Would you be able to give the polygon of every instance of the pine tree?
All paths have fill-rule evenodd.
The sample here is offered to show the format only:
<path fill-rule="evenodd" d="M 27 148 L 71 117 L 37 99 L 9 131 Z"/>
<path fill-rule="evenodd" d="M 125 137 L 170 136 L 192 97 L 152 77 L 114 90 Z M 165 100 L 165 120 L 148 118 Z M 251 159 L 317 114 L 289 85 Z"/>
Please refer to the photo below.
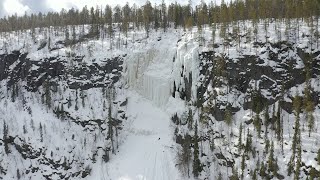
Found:
<path fill-rule="evenodd" d="M 242 171 L 241 175 L 241 179 L 243 179 L 244 175 L 244 171 L 246 166 L 245 159 L 245 154 L 242 155 L 241 164 L 241 171 Z"/>
<path fill-rule="evenodd" d="M 85 95 L 83 90 L 80 90 L 80 96 L 83 108 L 85 107 Z"/>
<path fill-rule="evenodd" d="M 298 116 L 300 114 L 301 110 L 301 97 L 296 94 L 293 101 L 293 106 L 295 111 L 295 115 Z"/>
<path fill-rule="evenodd" d="M 267 173 L 266 175 L 266 168 L 264 163 L 262 161 L 260 168 L 260 172 L 259 173 L 262 178 L 266 177 Z"/>
<path fill-rule="evenodd" d="M 254 119 L 254 125 L 257 131 L 259 139 L 261 136 L 261 125 L 260 114 L 258 113 L 256 113 L 256 115 Z"/>
<path fill-rule="evenodd" d="M 167 12 L 167 7 L 164 0 L 162 0 L 161 8 L 162 18 L 162 27 L 164 32 L 168 31 L 167 30 L 167 26 L 168 22 L 166 21 L 168 21 Z"/>
<path fill-rule="evenodd" d="M 77 38 L 76 37 L 76 32 L 74 24 L 72 27 L 72 42 L 73 44 L 76 43 Z"/>
<path fill-rule="evenodd" d="M 112 14 L 113 16 L 112 8 L 108 5 L 106 5 L 105 10 L 104 16 L 105 20 L 105 21 L 107 24 L 107 33 L 109 38 L 111 39 L 113 35 L 113 29 L 112 22 L 113 24 Z M 111 43 L 111 40 L 110 41 Z"/>
<path fill-rule="evenodd" d="M 228 106 L 225 111 L 225 121 L 228 126 L 231 126 L 232 124 L 233 119 L 232 118 L 232 114 L 230 110 L 229 106 Z"/>
<path fill-rule="evenodd" d="M 275 175 L 276 177 L 277 173 L 277 172 L 279 168 L 277 162 L 277 161 L 274 156 L 274 143 L 272 140 L 270 152 L 268 160 L 268 168 L 269 172 L 272 172 L 274 176 Z"/>
<path fill-rule="evenodd" d="M 43 128 L 41 122 L 39 126 L 40 138 L 40 142 L 43 142 Z"/>
<path fill-rule="evenodd" d="M 305 88 L 305 95 L 303 99 L 303 104 L 306 116 L 307 124 L 308 122 L 309 137 L 311 136 L 311 132 L 313 131 L 315 123 L 315 120 L 313 115 L 314 109 L 314 104 L 312 100 L 311 95 L 310 89 L 311 89 L 309 82 L 307 82 L 307 84 Z"/>
<path fill-rule="evenodd" d="M 278 103 L 278 108 L 276 118 L 276 132 L 278 141 L 280 141 L 281 137 L 281 128 L 282 130 L 281 123 L 281 115 L 280 100 Z"/>
<path fill-rule="evenodd" d="M 317 160 L 319 166 L 320 164 L 320 150 L 319 148 L 317 155 Z"/>
<path fill-rule="evenodd" d="M 217 180 L 223 180 L 223 177 L 220 171 L 217 178 Z"/>
<path fill-rule="evenodd" d="M 255 169 L 252 176 L 252 180 L 257 180 L 257 169 Z"/>
<path fill-rule="evenodd" d="M 108 117 L 108 139 L 110 139 L 111 143 L 112 153 L 115 153 L 114 142 L 114 137 L 112 118 L 112 110 L 111 99 L 109 99 Z"/>
<path fill-rule="evenodd" d="M 299 115 L 300 117 L 301 105 L 301 100 L 299 96 L 297 94 L 294 99 L 293 106 L 294 106 L 296 119 L 295 124 L 295 131 L 293 136 L 292 147 L 293 155 L 295 155 L 297 146 L 300 142 L 298 142 L 299 138 L 300 128 L 300 119 Z"/>
<path fill-rule="evenodd" d="M 301 158 L 301 146 L 299 143 L 298 150 L 298 155 L 296 163 L 296 167 L 294 176 L 294 180 L 298 180 L 300 179 L 300 175 L 301 161 L 302 163 Z"/>
<path fill-rule="evenodd" d="M 239 133 L 238 146 L 239 152 L 242 148 L 242 135 L 243 127 L 241 122 L 239 129 Z"/>
<path fill-rule="evenodd" d="M 315 180 L 316 176 L 317 176 L 317 172 L 315 168 L 313 166 L 310 171 L 310 176 L 309 180 Z"/>
<path fill-rule="evenodd" d="M 48 42 L 48 48 L 50 51 L 51 47 L 51 37 L 49 35 Z"/>
<path fill-rule="evenodd" d="M 249 132 L 249 128 L 247 131 L 247 136 L 245 148 L 245 151 L 247 154 L 252 151 L 252 136 Z"/>
<path fill-rule="evenodd" d="M 123 8 L 121 9 L 123 9 L 122 12 L 123 12 L 122 15 L 123 13 L 122 20 L 122 27 L 121 29 L 125 36 L 126 38 L 127 36 L 129 27 L 130 13 L 130 8 L 128 2 L 127 2 Z"/>
<path fill-rule="evenodd" d="M 265 154 L 268 154 L 269 152 L 270 144 L 270 140 L 269 139 L 265 139 Z"/>
<path fill-rule="evenodd" d="M 64 118 L 65 114 L 64 108 L 64 104 L 62 102 L 61 105 L 60 109 L 61 115 L 60 113 L 61 118 Z"/>
<path fill-rule="evenodd" d="M 178 152 L 178 159 L 179 165 L 181 169 L 184 174 L 188 174 L 188 177 L 190 177 L 189 172 L 190 174 L 189 162 L 190 164 L 191 156 L 191 139 L 188 137 L 191 137 L 187 134 L 184 136 L 184 140 L 182 144 L 181 143 L 182 148 L 181 151 Z"/>
<path fill-rule="evenodd" d="M 267 138 L 268 128 L 270 116 L 269 118 L 269 109 L 268 104 L 265 108 L 264 117 L 265 132 L 265 138 Z"/>
<path fill-rule="evenodd" d="M 232 170 L 232 176 L 230 176 L 230 180 L 239 180 L 239 176 L 237 170 L 237 168 L 233 167 Z"/>
<path fill-rule="evenodd" d="M 152 15 L 152 9 L 153 9 L 151 4 L 149 0 L 148 0 L 144 6 L 143 7 L 143 15 L 144 25 L 147 36 L 148 37 L 149 37 L 150 25 L 150 24 L 152 20 L 151 13 Z"/>
<path fill-rule="evenodd" d="M 12 102 L 15 102 L 16 96 L 17 98 L 16 92 L 16 88 L 17 88 L 15 84 L 13 86 L 12 84 L 11 97 Z"/>
<path fill-rule="evenodd" d="M 191 33 L 193 26 L 193 20 L 191 16 L 190 16 L 188 17 L 187 18 L 186 23 L 186 27 Z"/>
<path fill-rule="evenodd" d="M 5 153 L 8 154 L 12 151 L 9 150 L 8 139 L 7 141 L 8 137 L 8 126 L 4 120 L 3 127 L 3 141 L 4 145 Z"/>
<path fill-rule="evenodd" d="M 193 121 L 193 116 L 192 111 L 193 110 L 189 109 L 188 114 L 188 118 L 187 118 L 189 131 L 190 130 L 192 129 Z"/>
<path fill-rule="evenodd" d="M 289 162 L 288 163 L 287 175 L 290 176 L 291 176 L 292 173 L 294 169 L 294 157 L 296 156 L 292 155 Z"/>
<path fill-rule="evenodd" d="M 78 111 L 79 110 L 78 103 L 78 90 L 76 90 L 76 94 L 75 105 L 75 111 Z"/>
<path fill-rule="evenodd" d="M 301 102 L 301 98 L 296 94 L 295 98 L 294 99 L 293 104 L 295 112 L 296 119 L 295 124 L 295 129 L 293 137 L 292 146 L 292 150 L 293 152 L 290 160 L 288 164 L 288 175 L 291 175 L 292 172 L 294 167 L 295 156 L 298 148 L 298 155 L 297 159 L 295 172 L 294 179 L 299 179 L 301 163 L 301 140 L 300 121 Z"/>
<path fill-rule="evenodd" d="M 44 86 L 45 94 L 45 102 L 49 109 L 51 108 L 51 91 L 50 86 L 49 79 L 47 78 L 43 85 Z"/>
<path fill-rule="evenodd" d="M 20 180 L 21 176 L 20 174 L 20 170 L 18 168 L 17 171 L 17 179 Z"/>
<path fill-rule="evenodd" d="M 71 95 L 69 93 L 69 98 L 67 99 L 68 103 L 68 108 L 70 108 L 72 106 L 71 101 Z"/>
<path fill-rule="evenodd" d="M 196 121 L 195 127 L 195 131 L 194 140 L 193 139 L 194 143 L 194 150 L 193 157 L 194 155 L 193 164 L 193 173 L 195 177 L 198 177 L 200 172 L 202 171 L 201 163 L 199 157 L 199 143 L 198 130 L 198 126 Z"/>
<path fill-rule="evenodd" d="M 68 26 L 67 25 L 65 28 L 65 42 L 67 46 L 70 42 L 69 31 Z"/>

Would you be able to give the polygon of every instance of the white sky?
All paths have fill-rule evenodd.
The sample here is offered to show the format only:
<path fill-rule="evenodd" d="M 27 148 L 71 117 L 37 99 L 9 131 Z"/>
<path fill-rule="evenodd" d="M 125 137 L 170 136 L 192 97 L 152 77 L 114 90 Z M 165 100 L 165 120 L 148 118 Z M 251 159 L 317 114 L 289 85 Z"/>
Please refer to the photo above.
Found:
<path fill-rule="evenodd" d="M 26 12 L 46 12 L 51 10 L 56 11 L 60 11 L 62 8 L 69 9 L 73 7 L 81 9 L 86 5 L 89 7 L 101 6 L 105 6 L 107 4 L 114 6 L 118 4 L 123 5 L 128 1 L 131 6 L 135 3 L 139 5 L 144 4 L 147 0 L 0 0 L 0 17 L 7 15 L 11 15 L 17 13 L 18 15 L 22 15 Z M 164 0 L 168 4 L 177 1 L 178 3 L 187 4 L 189 0 Z M 163 0 L 149 0 L 153 4 L 155 3 L 160 4 Z M 192 0 L 193 3 L 196 4 L 200 3 L 200 0 Z M 213 0 L 213 2 L 220 3 L 221 0 Z M 211 2 L 211 0 L 205 0 L 205 2 Z"/>

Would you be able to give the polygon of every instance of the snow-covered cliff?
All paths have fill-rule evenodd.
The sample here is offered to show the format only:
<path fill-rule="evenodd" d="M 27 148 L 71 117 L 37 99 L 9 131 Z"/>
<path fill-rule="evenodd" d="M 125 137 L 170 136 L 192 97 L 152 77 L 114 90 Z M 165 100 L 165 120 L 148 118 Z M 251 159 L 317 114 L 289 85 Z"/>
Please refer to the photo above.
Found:
<path fill-rule="evenodd" d="M 296 126 L 293 102 L 296 95 L 306 98 L 306 87 L 310 88 L 308 99 L 314 105 L 311 113 L 314 118 L 314 125 L 309 136 L 307 114 L 302 108 L 300 116 L 301 136 L 301 159 L 300 178 L 310 177 L 313 172 L 318 178 L 320 169 L 317 154 L 319 147 L 319 98 L 320 52 L 317 39 L 312 34 L 316 29 L 311 30 L 305 22 L 301 22 L 299 31 L 293 27 L 289 28 L 282 22 L 258 23 L 255 27 L 250 21 L 242 21 L 226 28 L 226 35 L 222 38 L 221 24 L 214 28 L 206 26 L 200 31 L 196 28 L 186 31 L 168 28 L 167 32 L 159 31 L 151 31 L 148 39 L 143 31 L 130 31 L 127 37 L 117 32 L 112 39 L 99 37 L 88 38 L 90 26 L 73 28 L 69 27 L 70 34 L 75 34 L 74 40 L 66 44 L 64 31 L 52 28 L 37 29 L 34 33 L 30 30 L 1 34 L 0 48 L 0 179 L 150 179 L 154 180 L 167 179 L 194 179 L 192 173 L 198 173 L 199 179 L 226 179 L 240 175 L 245 179 L 264 178 L 293 179 L 293 174 L 287 174 L 288 164 L 297 162 L 298 155 L 292 153 L 293 141 Z M 269 159 L 276 159 L 278 169 L 270 170 Z"/>

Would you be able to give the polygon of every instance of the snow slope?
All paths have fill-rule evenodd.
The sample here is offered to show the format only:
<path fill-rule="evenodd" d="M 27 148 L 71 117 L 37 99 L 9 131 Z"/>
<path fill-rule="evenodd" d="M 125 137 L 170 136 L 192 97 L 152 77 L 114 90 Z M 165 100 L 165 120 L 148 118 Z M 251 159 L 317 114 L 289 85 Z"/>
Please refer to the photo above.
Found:
<path fill-rule="evenodd" d="M 129 92 L 129 102 L 127 111 L 128 117 L 131 121 L 126 128 L 127 133 L 127 137 L 124 143 L 119 149 L 119 153 L 111 159 L 109 164 L 107 164 L 108 178 L 115 180 L 149 180 L 180 179 L 173 160 L 175 155 L 173 147 L 174 143 L 172 136 L 172 131 L 170 127 L 170 116 L 161 109 L 154 106 L 151 101 L 148 100 L 134 92 Z"/>

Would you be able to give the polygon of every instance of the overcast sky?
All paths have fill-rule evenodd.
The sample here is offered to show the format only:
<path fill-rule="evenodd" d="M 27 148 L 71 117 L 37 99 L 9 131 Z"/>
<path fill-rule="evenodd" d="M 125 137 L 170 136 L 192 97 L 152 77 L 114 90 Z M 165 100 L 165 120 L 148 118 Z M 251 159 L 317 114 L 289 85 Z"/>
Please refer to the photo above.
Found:
<path fill-rule="evenodd" d="M 0 17 L 17 13 L 18 15 L 22 15 L 26 12 L 41 12 L 56 11 L 60 11 L 62 8 L 69 9 L 73 7 L 81 9 L 82 7 L 86 5 L 89 7 L 100 5 L 104 6 L 107 4 L 114 6 L 118 4 L 123 5 L 128 1 L 131 6 L 135 3 L 139 5 L 144 4 L 147 0 L 0 0 Z M 166 4 L 177 1 L 178 3 L 187 4 L 189 0 L 165 0 Z M 158 4 L 162 2 L 162 0 L 150 0 L 151 3 L 156 3 Z M 201 0 L 192 0 L 193 3 L 197 3 Z M 212 0 L 218 2 L 219 4 L 221 0 Z M 210 2 L 211 0 L 205 0 L 206 2 Z"/>

